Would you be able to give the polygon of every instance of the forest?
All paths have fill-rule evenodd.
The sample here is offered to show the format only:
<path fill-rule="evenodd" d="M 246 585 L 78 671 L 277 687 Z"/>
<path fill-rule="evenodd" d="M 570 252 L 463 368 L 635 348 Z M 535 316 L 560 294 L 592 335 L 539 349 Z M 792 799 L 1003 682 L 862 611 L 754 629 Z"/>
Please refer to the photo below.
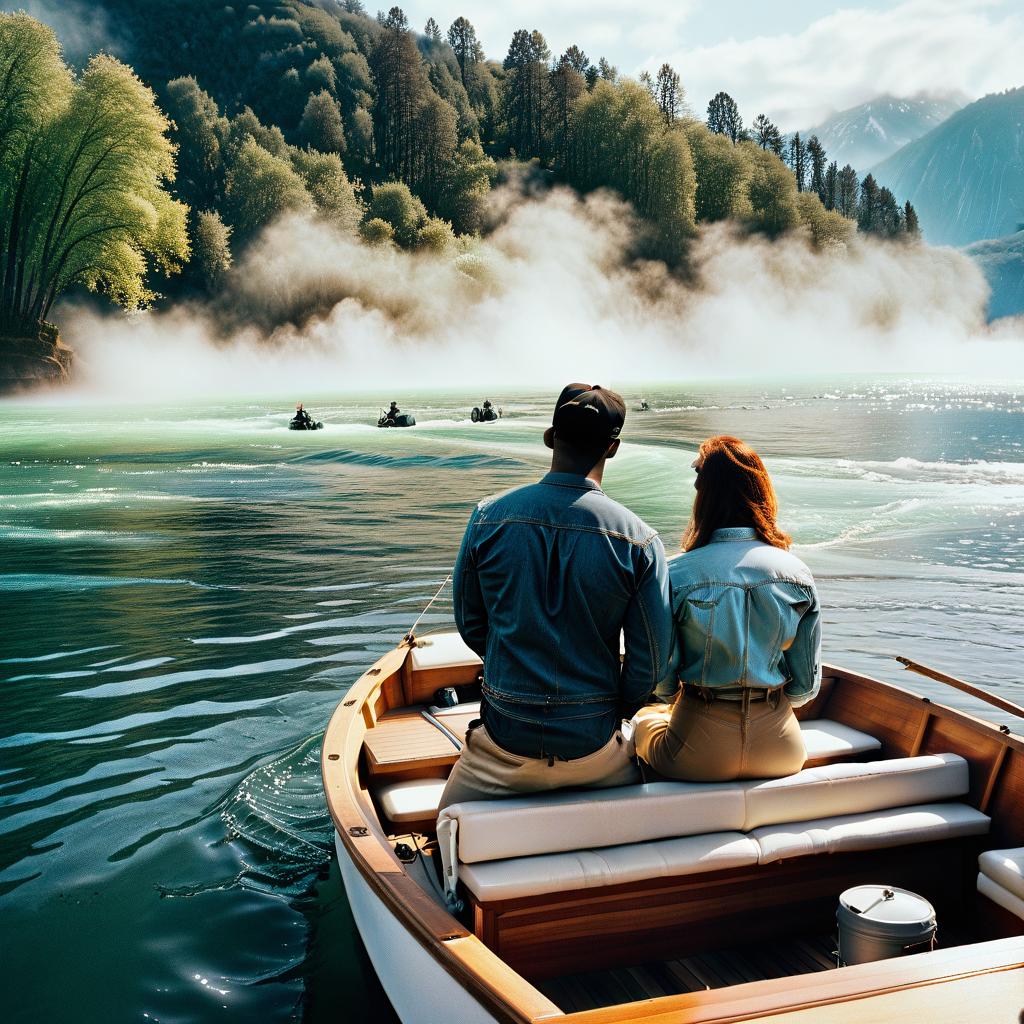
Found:
<path fill-rule="evenodd" d="M 273 0 L 233 5 L 196 0 L 105 0 L 97 5 L 112 28 L 110 49 L 70 68 L 51 29 L 23 13 L 0 17 L 0 336 L 37 334 L 59 297 L 72 288 L 89 287 L 129 310 L 186 295 L 216 296 L 234 263 L 265 226 L 286 213 L 306 211 L 373 244 L 452 255 L 469 251 L 488 227 L 489 193 L 501 181 L 536 190 L 562 184 L 584 193 L 608 188 L 632 204 L 639 222 L 634 256 L 661 260 L 685 274 L 688 248 L 704 223 L 727 220 L 739 230 L 774 237 L 801 230 L 815 247 L 840 245 L 858 231 L 906 242 L 919 236 L 916 212 L 869 176 L 830 160 L 818 138 L 788 137 L 762 113 L 746 125 L 734 100 L 723 90 L 712 99 L 702 118 L 689 107 L 680 73 L 664 63 L 655 76 L 625 77 L 603 55 L 594 60 L 575 45 L 555 56 L 538 30 L 517 30 L 500 58 L 485 54 L 471 21 L 461 16 L 445 29 L 432 18 L 418 31 L 397 6 L 371 17 L 359 0 Z"/>

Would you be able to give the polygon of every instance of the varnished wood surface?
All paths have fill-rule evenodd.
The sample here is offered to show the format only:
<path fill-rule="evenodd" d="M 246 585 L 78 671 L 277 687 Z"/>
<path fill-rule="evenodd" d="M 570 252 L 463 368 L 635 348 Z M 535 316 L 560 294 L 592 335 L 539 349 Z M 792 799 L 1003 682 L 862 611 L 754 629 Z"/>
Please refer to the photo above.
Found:
<path fill-rule="evenodd" d="M 814 1024 L 844 1024 L 848 1021 L 886 1021 L 886 1017 L 873 1016 L 872 1004 L 896 992 L 919 993 L 930 987 L 938 1000 L 949 984 L 964 983 L 963 996 L 967 998 L 972 986 L 989 975 L 1005 975 L 1008 986 L 1024 984 L 1024 938 L 1011 938 L 848 967 L 844 969 L 735 985 L 728 988 L 662 998 L 646 1004 L 637 1002 L 565 1015 L 564 1024 L 628 1024 L 637 1020 L 649 1024 L 731 1024 L 742 1021 L 770 1020 L 777 1024 L 779 1014 L 814 1010 L 805 1020 Z M 964 1014 L 964 1002 L 960 1002 L 959 1024 L 998 1024 L 977 1012 Z M 916 1019 L 916 1024 L 934 1024 L 926 1012 Z M 849 1006 L 862 1016 L 848 1017 Z M 932 1002 L 933 993 L 925 993 L 926 1005 Z M 985 1003 L 976 1003 L 974 1011 L 984 1010 Z M 1006 1024 L 1018 1024 L 1012 1018 Z"/>
<path fill-rule="evenodd" d="M 504 901 L 474 908 L 474 932 L 512 966 L 532 980 L 601 967 L 619 967 L 667 957 L 680 957 L 730 945 L 736 935 L 768 941 L 834 927 L 837 895 L 849 887 L 875 878 L 913 890 L 931 901 L 941 919 L 957 917 L 974 883 L 977 850 L 973 840 L 951 840 L 889 849 L 799 857 L 773 864 Z"/>
<path fill-rule="evenodd" d="M 460 752 L 447 736 L 423 717 L 419 708 L 402 708 L 387 711 L 379 717 L 374 727 L 367 732 L 363 743 L 371 773 L 375 775 L 421 768 L 434 768 L 454 765 Z M 446 714 L 441 721 L 459 740 L 463 740 L 469 723 L 476 716 L 468 714 Z"/>

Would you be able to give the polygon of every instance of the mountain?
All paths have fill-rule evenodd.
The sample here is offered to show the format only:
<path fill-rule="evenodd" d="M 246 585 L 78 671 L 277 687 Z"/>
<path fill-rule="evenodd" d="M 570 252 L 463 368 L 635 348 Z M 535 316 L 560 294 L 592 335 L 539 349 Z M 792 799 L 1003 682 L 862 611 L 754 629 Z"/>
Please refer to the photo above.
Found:
<path fill-rule="evenodd" d="M 981 267 L 992 290 L 989 306 L 989 315 L 992 320 L 998 317 L 1024 314 L 1024 229 L 1004 238 L 980 241 L 963 249 Z"/>
<path fill-rule="evenodd" d="M 885 95 L 833 115 L 819 125 L 800 134 L 805 141 L 812 135 L 818 136 L 831 160 L 836 160 L 841 168 L 847 162 L 861 172 L 891 155 L 908 143 L 922 136 L 940 124 L 962 107 L 968 99 L 951 96 L 943 98 L 904 98 Z"/>
<path fill-rule="evenodd" d="M 900 201 L 910 200 L 918 212 L 925 239 L 930 243 L 962 246 L 983 239 L 998 239 L 1018 231 L 1024 221 L 1024 87 L 989 95 L 964 108 L 924 136 L 912 142 L 871 170 L 880 183 L 889 187 Z"/>

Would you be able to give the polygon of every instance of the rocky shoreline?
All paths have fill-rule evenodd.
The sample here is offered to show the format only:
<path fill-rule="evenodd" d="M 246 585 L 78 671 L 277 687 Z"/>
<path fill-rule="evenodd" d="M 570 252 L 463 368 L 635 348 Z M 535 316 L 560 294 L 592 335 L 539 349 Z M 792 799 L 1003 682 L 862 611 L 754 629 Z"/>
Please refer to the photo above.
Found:
<path fill-rule="evenodd" d="M 22 391 L 41 386 L 64 384 L 70 380 L 74 356 L 72 349 L 64 345 L 57 327 L 51 324 L 43 324 L 36 336 L 9 336 L 0 334 L 0 394 Z"/>

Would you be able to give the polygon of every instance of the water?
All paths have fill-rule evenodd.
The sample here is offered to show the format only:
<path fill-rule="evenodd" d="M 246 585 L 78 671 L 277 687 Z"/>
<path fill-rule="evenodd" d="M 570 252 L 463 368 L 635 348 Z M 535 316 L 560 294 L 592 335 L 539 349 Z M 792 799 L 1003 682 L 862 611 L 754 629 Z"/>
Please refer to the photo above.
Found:
<path fill-rule="evenodd" d="M 377 399 L 302 396 L 326 430 L 301 434 L 286 430 L 292 396 L 203 406 L 119 407 L 41 400 L 0 403 L 0 987 L 0 1012 L 7 1021 L 389 1020 L 390 1011 L 361 950 L 331 857 L 331 829 L 319 787 L 318 744 L 330 712 L 364 667 L 396 641 L 448 573 L 471 504 L 481 495 L 537 478 L 546 464 L 540 438 L 549 396 L 494 394 L 507 413 L 499 424 L 471 425 L 466 414 L 484 395 L 433 394 L 402 400 L 421 420 L 416 430 L 376 431 Z M 905 653 L 1024 701 L 1020 673 L 1024 609 L 1024 388 L 877 379 L 647 389 L 655 412 L 631 415 L 622 452 L 610 465 L 605 486 L 660 530 L 670 548 L 689 516 L 694 446 L 710 433 L 736 432 L 763 451 L 780 491 L 785 523 L 821 582 L 827 659 L 887 677 L 976 711 L 966 698 L 900 671 L 890 656 Z M 451 613 L 443 603 L 428 618 L 441 626 Z"/>

